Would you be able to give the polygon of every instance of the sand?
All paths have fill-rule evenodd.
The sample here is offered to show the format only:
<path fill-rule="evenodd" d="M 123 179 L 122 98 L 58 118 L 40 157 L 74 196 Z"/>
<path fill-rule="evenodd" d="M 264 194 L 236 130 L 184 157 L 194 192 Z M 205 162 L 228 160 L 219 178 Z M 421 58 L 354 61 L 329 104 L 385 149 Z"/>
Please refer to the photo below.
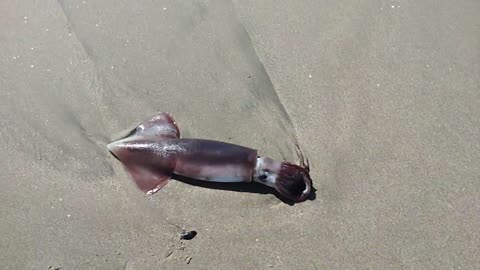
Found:
<path fill-rule="evenodd" d="M 0 2 L 0 136 L 1 169 L 0 174 L 0 233 L 0 260 L 2 269 L 477 269 L 480 264 L 480 49 L 479 1 L 236 1 L 5 1 Z M 182 136 L 223 140 L 257 148 L 263 155 L 295 161 L 294 147 L 297 142 L 310 161 L 316 194 L 310 201 L 292 205 L 284 203 L 267 189 L 238 186 L 234 188 L 209 188 L 173 181 L 152 197 L 139 192 L 120 164 L 109 153 L 105 145 L 142 120 L 159 111 L 171 111 L 180 126 Z M 183 229 L 199 232 L 193 240 L 178 239 Z"/>

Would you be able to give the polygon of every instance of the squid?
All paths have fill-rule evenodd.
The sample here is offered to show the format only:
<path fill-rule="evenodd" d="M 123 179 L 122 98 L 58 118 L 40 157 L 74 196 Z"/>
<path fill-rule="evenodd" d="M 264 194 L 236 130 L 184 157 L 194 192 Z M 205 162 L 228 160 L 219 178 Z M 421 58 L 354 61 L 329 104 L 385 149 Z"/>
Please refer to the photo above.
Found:
<path fill-rule="evenodd" d="M 244 146 L 223 142 L 203 139 L 181 138 L 179 129 L 171 114 L 164 112 L 156 115 L 137 126 L 125 137 L 106 145 L 114 157 L 120 161 L 140 190 L 148 194 L 154 194 L 162 188 L 176 175 L 196 180 L 227 183 L 242 182 L 257 182 L 273 188 L 284 198 L 295 202 L 303 202 L 308 198 L 312 188 L 312 181 L 310 177 L 308 164 L 297 165 L 286 161 L 279 161 L 266 157 L 259 156 L 258 151 Z"/>

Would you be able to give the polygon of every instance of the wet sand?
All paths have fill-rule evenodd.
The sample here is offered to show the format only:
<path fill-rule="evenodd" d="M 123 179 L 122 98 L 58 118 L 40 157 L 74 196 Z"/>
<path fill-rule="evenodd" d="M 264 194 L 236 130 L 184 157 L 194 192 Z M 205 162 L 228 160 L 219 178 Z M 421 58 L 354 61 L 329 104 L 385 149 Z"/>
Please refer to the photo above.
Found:
<path fill-rule="evenodd" d="M 344 1 L 249 1 L 135 1 L 6 1 L 0 2 L 0 100 L 1 134 L 0 207 L 0 261 L 3 269 L 419 269 L 476 269 L 480 264 L 480 22 L 478 1 Z M 183 136 L 223 140 L 258 148 L 263 155 L 294 160 L 294 145 L 298 142 L 310 160 L 316 198 L 296 205 L 285 204 L 267 189 L 243 186 L 207 188 L 174 180 L 153 197 L 141 193 L 105 147 L 120 133 L 158 111 L 169 111 L 175 116 Z M 178 239 L 182 229 L 198 231 L 198 235 L 190 241 Z"/>

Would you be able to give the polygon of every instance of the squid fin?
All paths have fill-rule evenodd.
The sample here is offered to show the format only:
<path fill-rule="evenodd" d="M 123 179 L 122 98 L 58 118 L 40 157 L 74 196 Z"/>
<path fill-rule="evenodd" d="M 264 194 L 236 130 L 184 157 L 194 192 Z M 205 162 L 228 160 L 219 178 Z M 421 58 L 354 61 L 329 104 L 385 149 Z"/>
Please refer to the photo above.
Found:
<path fill-rule="evenodd" d="M 180 137 L 180 132 L 178 127 L 175 121 L 171 115 L 167 112 L 163 112 L 156 115 L 134 128 L 126 137 L 134 135 L 147 136 L 159 136 L 157 137 L 176 139 Z"/>
<path fill-rule="evenodd" d="M 171 173 L 168 173 L 160 171 L 154 171 L 143 168 L 142 167 L 125 165 L 126 170 L 131 176 L 138 187 L 141 190 L 147 194 L 154 194 L 168 184 L 171 178 Z"/>

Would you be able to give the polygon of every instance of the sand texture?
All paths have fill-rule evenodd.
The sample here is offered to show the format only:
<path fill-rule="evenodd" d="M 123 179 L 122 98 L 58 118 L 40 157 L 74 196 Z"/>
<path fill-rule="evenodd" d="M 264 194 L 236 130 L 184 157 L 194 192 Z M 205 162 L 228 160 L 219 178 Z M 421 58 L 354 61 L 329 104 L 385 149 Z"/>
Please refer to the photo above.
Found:
<path fill-rule="evenodd" d="M 198 0 L 194 1 L 60 0 L 56 1 L 0 0 L 0 199 L 0 269 L 396 269 L 480 269 L 480 2 L 475 0 L 373 1 Z M 316 192 L 309 201 L 292 205 L 282 202 L 270 189 L 243 185 L 205 187 L 175 180 L 151 197 L 140 192 L 105 145 L 151 115 L 165 110 L 173 114 L 183 136 L 227 141 L 255 148 L 264 156 L 297 161 L 296 144 L 309 159 Z M 182 229 L 199 232 L 193 240 L 179 240 Z"/>

